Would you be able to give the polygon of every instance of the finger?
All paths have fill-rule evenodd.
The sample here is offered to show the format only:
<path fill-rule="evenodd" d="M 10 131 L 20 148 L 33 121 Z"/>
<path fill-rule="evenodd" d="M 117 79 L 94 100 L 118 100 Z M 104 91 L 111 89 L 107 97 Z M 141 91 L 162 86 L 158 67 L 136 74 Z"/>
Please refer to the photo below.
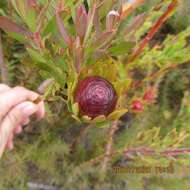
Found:
<path fill-rule="evenodd" d="M 39 95 L 36 93 L 26 89 L 22 87 L 16 87 L 9 90 L 4 93 L 0 94 L 0 121 L 2 120 L 5 115 L 9 112 L 11 108 L 24 101 L 34 101 Z"/>
<path fill-rule="evenodd" d="M 14 136 L 12 132 L 9 136 L 8 141 L 6 145 L 6 149 L 7 148 L 10 150 L 14 149 L 13 148 L 13 140 Z"/>
<path fill-rule="evenodd" d="M 5 92 L 9 90 L 10 90 L 10 86 L 9 88 L 8 86 L 4 84 L 0 84 L 0 93 Z"/>
<path fill-rule="evenodd" d="M 20 134 L 22 131 L 22 127 L 23 126 L 19 125 L 14 129 L 14 134 Z"/>
<path fill-rule="evenodd" d="M 21 123 L 22 126 L 24 126 L 28 124 L 29 124 L 30 120 L 28 117 L 24 119 Z"/>
<path fill-rule="evenodd" d="M 38 111 L 37 109 L 36 115 L 38 119 L 42 119 L 45 115 L 45 106 L 43 101 L 42 101 L 37 105 L 38 107 Z"/>
<path fill-rule="evenodd" d="M 23 119 L 20 123 L 20 125 L 16 126 L 14 129 L 14 134 L 18 134 L 17 135 L 21 133 L 23 130 L 22 126 L 24 126 L 28 124 L 29 124 L 30 120 L 29 117 L 27 117 L 23 118 Z"/>
<path fill-rule="evenodd" d="M 2 156 L 3 152 L 8 141 L 9 135 L 13 132 L 14 128 L 20 124 L 22 122 L 23 118 L 28 117 L 37 111 L 37 106 L 31 102 L 25 102 L 18 105 L 11 110 L 3 120 L 1 124 L 0 133 L 0 157 Z"/>

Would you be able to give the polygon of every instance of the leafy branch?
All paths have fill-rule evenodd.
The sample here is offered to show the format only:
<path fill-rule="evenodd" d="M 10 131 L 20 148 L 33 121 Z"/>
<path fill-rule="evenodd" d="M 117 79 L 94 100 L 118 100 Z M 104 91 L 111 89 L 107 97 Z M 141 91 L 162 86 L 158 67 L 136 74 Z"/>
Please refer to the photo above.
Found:
<path fill-rule="evenodd" d="M 0 65 L 1 75 L 1 79 L 2 83 L 8 84 L 8 71 L 4 61 L 3 50 L 2 46 L 2 42 L 1 31 L 0 32 Z"/>
<path fill-rule="evenodd" d="M 178 3 L 178 0 L 173 0 L 169 5 L 167 9 L 154 25 L 152 27 L 148 33 L 145 37 L 140 43 L 139 47 L 136 49 L 134 51 L 130 57 L 129 56 L 128 63 L 129 63 L 133 62 L 141 53 L 149 42 L 154 36 L 157 31 L 158 31 L 168 18 L 169 17 L 170 17 Z"/>

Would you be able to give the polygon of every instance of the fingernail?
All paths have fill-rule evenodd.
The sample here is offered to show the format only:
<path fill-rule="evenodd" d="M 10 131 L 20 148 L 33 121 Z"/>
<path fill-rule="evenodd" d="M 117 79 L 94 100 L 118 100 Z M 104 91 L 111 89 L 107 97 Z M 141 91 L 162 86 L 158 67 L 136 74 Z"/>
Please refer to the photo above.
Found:
<path fill-rule="evenodd" d="M 31 115 L 37 111 L 37 106 L 30 102 L 26 102 L 26 103 L 21 104 L 19 107 L 24 115 L 29 116 Z"/>

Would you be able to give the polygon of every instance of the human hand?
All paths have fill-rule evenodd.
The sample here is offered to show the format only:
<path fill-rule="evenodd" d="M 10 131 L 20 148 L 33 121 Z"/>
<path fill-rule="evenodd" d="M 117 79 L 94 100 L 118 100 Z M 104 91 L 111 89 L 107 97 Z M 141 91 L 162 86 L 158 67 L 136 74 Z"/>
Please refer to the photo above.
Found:
<path fill-rule="evenodd" d="M 19 87 L 11 88 L 3 84 L 0 84 L 0 157 L 1 157 L 3 153 L 5 148 L 12 149 L 13 147 L 13 139 L 15 134 L 18 134 L 22 132 L 22 125 L 25 125 L 29 123 L 29 117 L 34 114 L 36 115 L 38 119 L 40 119 L 44 117 L 45 113 L 44 107 L 44 103 L 42 100 L 40 103 L 36 104 L 32 103 L 40 96 L 37 93 L 33 92 L 22 87 Z"/>

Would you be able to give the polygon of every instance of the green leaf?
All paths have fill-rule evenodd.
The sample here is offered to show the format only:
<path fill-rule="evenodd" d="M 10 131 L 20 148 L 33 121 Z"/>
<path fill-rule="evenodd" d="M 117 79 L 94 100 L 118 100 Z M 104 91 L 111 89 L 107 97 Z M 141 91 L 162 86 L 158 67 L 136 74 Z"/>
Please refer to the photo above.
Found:
<path fill-rule="evenodd" d="M 128 112 L 128 109 L 119 109 L 121 110 L 117 110 L 111 113 L 108 117 L 109 120 L 117 120 L 118 119 L 126 113 Z"/>
<path fill-rule="evenodd" d="M 96 123 L 96 127 L 103 128 L 101 129 L 105 128 L 108 128 L 110 125 L 111 124 L 107 121 L 102 121 L 104 122 L 100 122 Z"/>
<path fill-rule="evenodd" d="M 33 34 L 25 28 L 12 21 L 12 20 L 7 17 L 3 16 L 0 16 L 0 28 L 7 32 L 15 33 L 18 34 L 23 35 L 23 37 L 25 36 L 29 37 Z"/>
<path fill-rule="evenodd" d="M 54 16 L 48 23 L 43 31 L 42 36 L 44 36 L 48 34 L 50 34 L 54 36 L 56 36 L 58 32 L 56 24 L 56 20 Z"/>
<path fill-rule="evenodd" d="M 25 0 L 11 0 L 11 2 L 13 6 L 22 19 L 26 20 L 25 19 L 26 15 L 25 5 L 26 7 Z"/>
<path fill-rule="evenodd" d="M 77 122 L 81 123 L 81 121 L 77 116 L 73 115 L 72 114 L 72 118 L 74 118 Z"/>
<path fill-rule="evenodd" d="M 27 48 L 27 50 L 32 58 L 34 59 L 34 61 L 45 63 L 46 63 L 46 61 L 42 55 L 38 52 L 33 49 L 31 49 Z"/>
<path fill-rule="evenodd" d="M 109 12 L 111 10 L 114 3 L 114 1 L 106 0 L 104 0 L 103 3 L 103 4 L 99 9 L 100 19 L 104 18 Z"/>
<path fill-rule="evenodd" d="M 9 36 L 16 40 L 20 42 L 25 42 L 26 40 L 26 38 L 22 35 L 16 33 L 8 32 L 8 35 L 11 35 Z"/>
<path fill-rule="evenodd" d="M 78 103 L 74 103 L 72 106 L 72 110 L 75 115 L 77 116 L 79 112 L 79 107 Z"/>
<path fill-rule="evenodd" d="M 71 111 L 72 113 L 72 105 L 70 101 L 67 101 L 67 107 L 70 113 Z"/>
<path fill-rule="evenodd" d="M 86 32 L 84 39 L 84 42 L 82 43 L 86 44 L 88 39 L 89 39 L 89 37 L 91 33 L 93 26 L 93 22 L 96 9 L 97 9 L 95 5 L 94 5 L 91 10 L 88 11 L 90 11 L 88 20 L 88 24 Z"/>
<path fill-rule="evenodd" d="M 92 120 L 92 123 L 101 123 L 105 121 L 106 119 L 107 118 L 103 115 L 99 115 L 101 116 L 98 116 Z"/>
<path fill-rule="evenodd" d="M 52 58 L 47 55 L 46 57 L 46 55 L 42 56 L 43 53 L 38 53 L 36 50 L 27 48 L 27 50 L 32 58 L 34 58 L 32 59 L 38 63 L 35 64 L 38 64 L 38 67 L 43 70 L 47 71 L 51 74 L 51 78 L 52 77 L 63 87 L 65 86 L 66 78 L 66 73 L 65 73 L 50 59 Z"/>
<path fill-rule="evenodd" d="M 89 123 L 91 122 L 92 118 L 91 118 L 86 115 L 84 115 L 83 117 L 82 115 L 82 119 L 81 117 L 82 121 Z"/>
<path fill-rule="evenodd" d="M 32 32 L 35 32 L 36 31 L 36 27 L 37 23 L 36 24 L 37 17 L 36 19 L 36 14 L 35 10 L 31 9 L 29 9 L 26 15 L 26 21 L 25 21 L 28 26 Z"/>
<path fill-rule="evenodd" d="M 68 70 L 68 66 L 65 61 L 63 57 L 61 57 L 57 60 L 56 61 L 61 69 L 66 72 Z"/>
<path fill-rule="evenodd" d="M 113 55 L 115 56 L 122 55 L 129 53 L 134 46 L 135 44 L 132 42 L 122 42 L 118 44 L 117 44 L 114 46 L 110 48 L 109 47 L 109 52 Z"/>

